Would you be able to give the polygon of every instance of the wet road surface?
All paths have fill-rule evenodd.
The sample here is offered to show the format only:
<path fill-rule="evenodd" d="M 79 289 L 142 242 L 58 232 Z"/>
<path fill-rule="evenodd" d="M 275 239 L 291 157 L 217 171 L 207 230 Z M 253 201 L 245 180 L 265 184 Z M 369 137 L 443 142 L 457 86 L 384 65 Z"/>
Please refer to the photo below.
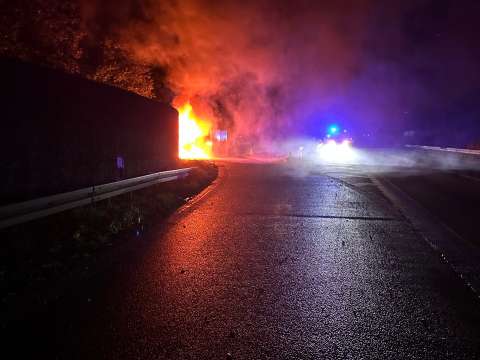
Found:
<path fill-rule="evenodd" d="M 151 230 L 144 238 L 132 240 L 113 265 L 87 283 L 72 289 L 70 294 L 38 314 L 29 314 L 12 325 L 11 333 L 20 343 L 15 351 L 38 357 L 76 359 L 363 359 L 471 359 L 480 357 L 480 302 L 458 276 L 426 242 L 367 176 L 348 182 L 320 171 L 312 174 L 284 165 L 225 164 L 219 179 L 199 200 L 170 219 L 166 227 Z"/>
<path fill-rule="evenodd" d="M 441 221 L 450 227 L 463 238 L 480 246 L 480 232 L 478 227 L 480 218 L 480 174 L 472 175 L 466 172 L 458 171 L 440 171 L 442 172 L 424 173 L 415 173 L 408 175 L 397 173 L 392 173 L 387 175 L 390 181 L 411 197 L 417 201 Z"/>

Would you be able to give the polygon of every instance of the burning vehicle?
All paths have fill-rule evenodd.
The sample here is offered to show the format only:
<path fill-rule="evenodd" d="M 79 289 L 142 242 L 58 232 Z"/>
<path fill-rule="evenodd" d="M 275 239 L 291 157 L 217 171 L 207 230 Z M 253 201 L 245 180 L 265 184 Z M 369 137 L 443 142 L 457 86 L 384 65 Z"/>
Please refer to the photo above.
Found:
<path fill-rule="evenodd" d="M 198 117 L 194 112 L 190 103 L 186 103 L 178 109 L 179 115 L 179 159 L 211 159 L 213 156 L 213 150 L 212 152 L 213 142 L 211 138 L 212 123 Z"/>

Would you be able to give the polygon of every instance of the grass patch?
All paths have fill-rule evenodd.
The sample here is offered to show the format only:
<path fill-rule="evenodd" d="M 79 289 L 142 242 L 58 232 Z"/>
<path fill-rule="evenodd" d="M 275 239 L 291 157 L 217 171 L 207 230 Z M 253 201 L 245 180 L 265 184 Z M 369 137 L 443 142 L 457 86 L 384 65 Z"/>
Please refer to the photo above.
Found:
<path fill-rule="evenodd" d="M 157 223 L 169 215 L 190 198 L 201 191 L 217 177 L 218 169 L 213 163 L 194 161 L 182 163 L 182 167 L 197 167 L 188 177 L 178 181 L 159 184 L 86 206 L 74 209 L 0 231 L 1 244 L 0 249 L 0 287 L 3 303 L 11 303 L 19 294 L 47 286 L 60 278 L 88 275 L 90 269 L 95 262 L 97 256 L 123 239 L 129 238 L 128 234 L 140 234 L 152 224 Z"/>

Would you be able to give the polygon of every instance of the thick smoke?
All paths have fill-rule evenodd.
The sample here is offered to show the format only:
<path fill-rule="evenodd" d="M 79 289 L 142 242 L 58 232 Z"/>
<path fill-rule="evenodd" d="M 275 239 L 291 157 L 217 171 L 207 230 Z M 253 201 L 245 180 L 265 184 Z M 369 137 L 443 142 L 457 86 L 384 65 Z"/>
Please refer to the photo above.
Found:
<path fill-rule="evenodd" d="M 393 138 L 386 138 L 383 144 L 392 144 L 407 130 L 416 130 L 407 134 L 431 133 L 432 123 L 436 123 L 435 130 L 446 132 L 451 116 L 457 119 L 464 114 L 454 114 L 455 106 L 479 79 L 475 58 L 478 54 L 467 53 L 473 47 L 467 42 L 476 40 L 474 32 L 457 25 L 468 22 L 468 7 L 455 5 L 455 1 L 407 0 L 390 1 L 362 0 L 313 1 L 305 0 L 288 1 L 266 0 L 171 0 L 163 1 L 141 0 L 85 0 L 83 10 L 87 31 L 95 42 L 95 35 L 107 32 L 114 35 L 122 49 L 136 62 L 156 66 L 164 71 L 166 85 L 175 93 L 174 106 L 189 100 L 197 113 L 214 120 L 216 125 L 249 140 L 280 140 L 285 137 L 305 134 L 320 138 L 328 121 L 340 122 L 362 136 L 375 130 L 379 134 L 394 133 Z M 460 40 L 466 42 L 462 52 L 458 51 Z"/>
<path fill-rule="evenodd" d="M 181 1 L 154 1 L 112 2 L 86 3 L 85 18 L 96 26 L 110 26 L 109 31 L 115 32 L 121 45 L 136 61 L 157 65 L 166 69 L 166 81 L 176 95 L 174 102 L 178 105 L 189 99 L 197 112 L 216 120 L 217 126 L 231 129 L 238 135 L 256 139 L 265 137 L 275 138 L 295 130 L 299 122 L 311 113 L 327 105 L 342 92 L 358 70 L 359 54 L 369 9 L 369 1 L 340 1 L 323 3 L 314 1 L 232 1 L 185 0 Z M 101 23 L 107 12 L 110 24 Z"/>

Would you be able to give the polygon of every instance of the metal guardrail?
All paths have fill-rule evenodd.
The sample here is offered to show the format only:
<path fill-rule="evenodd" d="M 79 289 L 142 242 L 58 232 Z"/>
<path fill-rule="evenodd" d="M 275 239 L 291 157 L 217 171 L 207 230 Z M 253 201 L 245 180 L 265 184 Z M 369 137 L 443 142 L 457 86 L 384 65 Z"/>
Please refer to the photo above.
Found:
<path fill-rule="evenodd" d="M 447 147 L 424 146 L 418 145 L 406 145 L 407 148 L 412 148 L 417 149 L 428 150 L 443 151 L 456 153 L 472 155 L 480 155 L 480 150 L 463 149 Z"/>
<path fill-rule="evenodd" d="M 77 190 L 70 192 L 44 197 L 32 200 L 0 207 L 0 229 L 19 224 L 78 207 L 99 201 L 143 188 L 159 183 L 176 180 L 188 176 L 193 168 L 183 168 L 174 170 L 160 172 L 100 185 Z"/>

